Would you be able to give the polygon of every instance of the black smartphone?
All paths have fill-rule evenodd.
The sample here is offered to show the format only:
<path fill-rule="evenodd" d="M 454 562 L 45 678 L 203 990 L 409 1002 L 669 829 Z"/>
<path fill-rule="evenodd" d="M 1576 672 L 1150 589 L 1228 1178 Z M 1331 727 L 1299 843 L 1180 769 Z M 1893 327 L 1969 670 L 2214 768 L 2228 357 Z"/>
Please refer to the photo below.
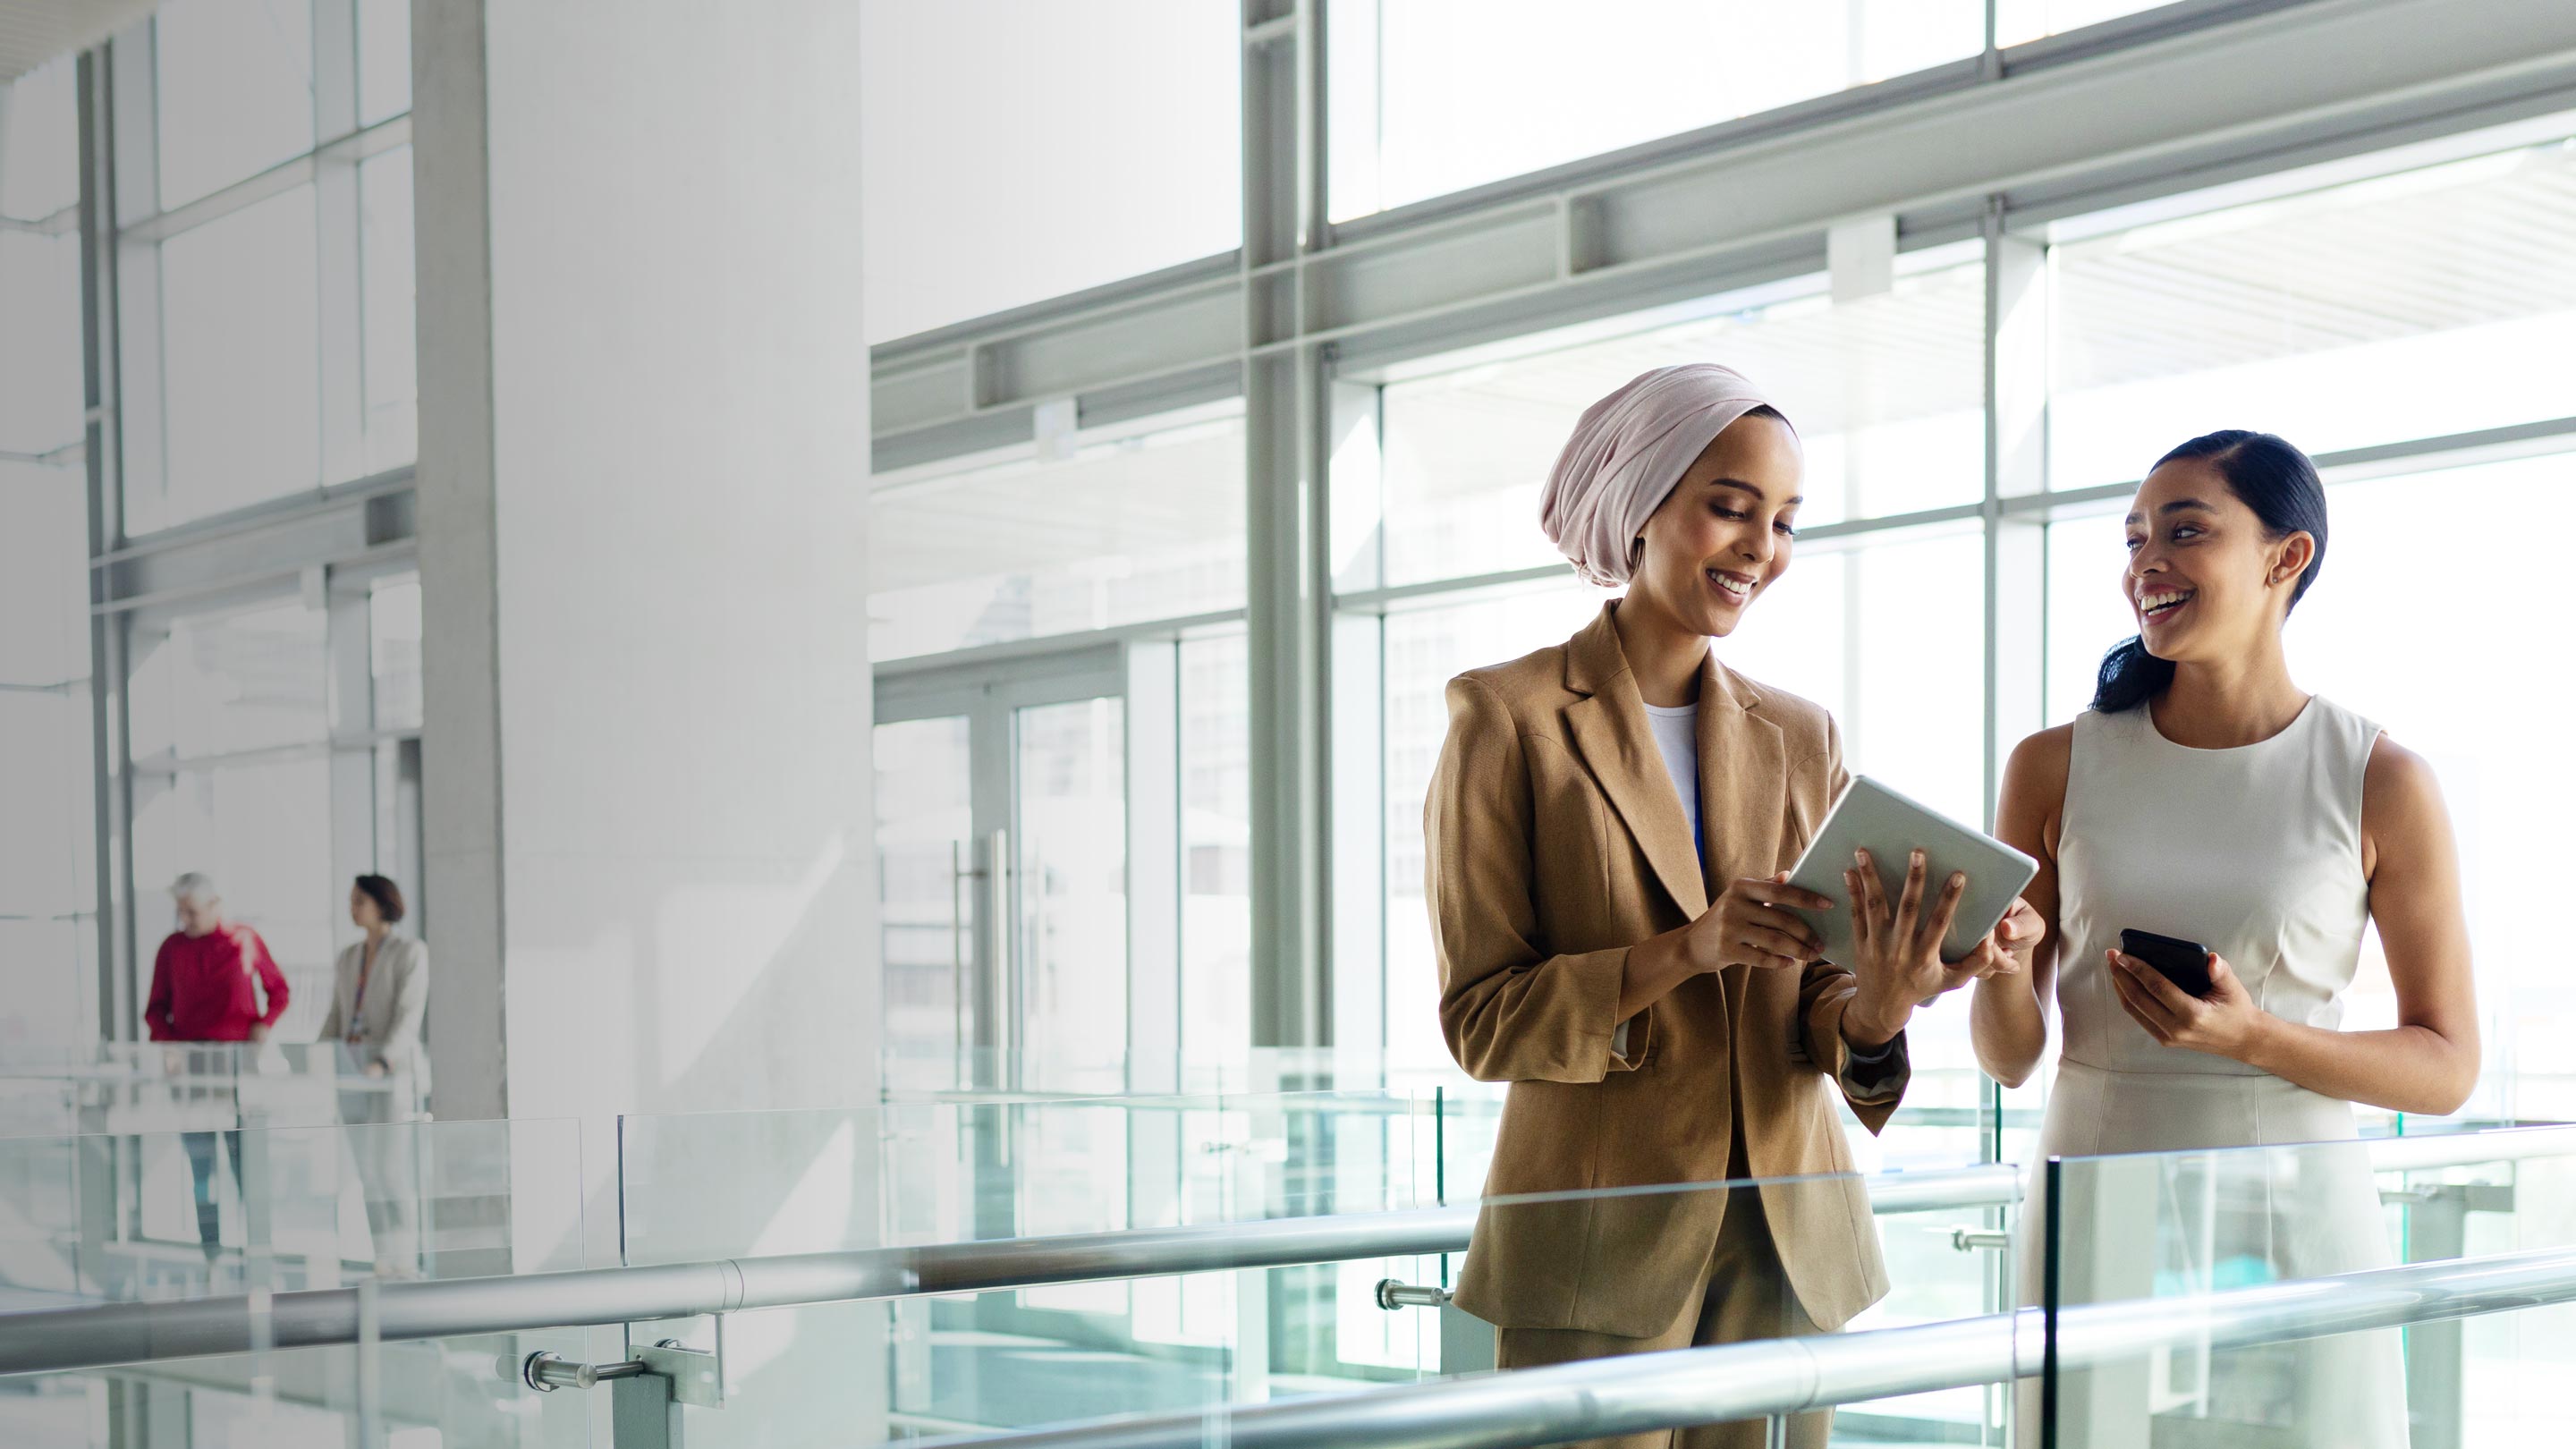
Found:
<path fill-rule="evenodd" d="M 2123 952 L 2146 963 L 2182 990 L 2196 997 L 2206 997 L 2215 987 L 2208 967 L 2208 951 L 2196 942 L 2145 931 L 2124 929 L 2121 934 Z"/>

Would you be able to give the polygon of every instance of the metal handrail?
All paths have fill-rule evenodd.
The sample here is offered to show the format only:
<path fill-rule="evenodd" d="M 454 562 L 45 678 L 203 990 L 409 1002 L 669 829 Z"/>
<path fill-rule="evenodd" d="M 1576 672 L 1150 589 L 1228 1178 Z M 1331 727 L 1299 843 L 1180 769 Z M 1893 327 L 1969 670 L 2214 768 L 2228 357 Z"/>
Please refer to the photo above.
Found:
<path fill-rule="evenodd" d="M 1317 1449 L 1362 1442 L 1376 1449 L 1515 1449 L 1786 1414 L 1862 1401 L 2033 1377 L 2041 1374 L 2047 1331 L 2044 1309 L 1899 1328 L 1638 1354 L 1358 1392 L 1109 1420 L 1057 1429 L 927 1440 L 922 1447 L 1007 1443 L 1017 1449 L 1196 1449 L 1213 1442 L 1239 1449 Z M 2576 1301 L 2576 1248 L 2557 1248 L 2279 1283 L 2212 1294 L 2070 1307 L 2057 1313 L 2057 1361 L 2062 1373 L 2117 1363 L 2168 1346 L 2228 1348 L 2472 1316 Z"/>
<path fill-rule="evenodd" d="M 1479 1207 L 1469 1205 L 804 1254 L 377 1285 L 380 1340 L 393 1341 L 672 1319 L 758 1308 L 986 1291 L 1179 1274 L 1460 1252 L 1468 1246 Z M 100 1305 L 0 1314 L 0 1374 L 65 1371 L 272 1348 L 342 1346 L 356 1341 L 357 1290 L 342 1287 L 271 1294 L 263 1332 L 255 1338 L 251 1299 L 241 1295 L 168 1302 Z M 2018 1194 L 2018 1171 L 2005 1164 L 1889 1175 L 1872 1180 L 1872 1202 L 1883 1213 L 2002 1205 Z M 1638 1195 L 1725 1189 L 1707 1184 L 1634 1190 Z"/>
<path fill-rule="evenodd" d="M 1479 1206 L 1472 1205 L 642 1266 L 376 1285 L 381 1340 L 396 1341 L 663 1320 L 753 1309 L 1456 1252 L 1467 1248 Z M 250 1295 L 0 1313 L 0 1374 L 69 1371 L 270 1348 L 343 1346 L 357 1342 L 358 1291 L 347 1288 L 276 1293 L 256 1320 Z M 2372 1141 L 2373 1162 L 2414 1170 L 2576 1153 L 2576 1126 Z M 2019 1169 L 1991 1164 L 1963 1169 L 1882 1174 L 1867 1185 L 1876 1212 L 1897 1213 L 2003 1206 L 2020 1196 Z M 1627 1190 L 1636 1193 L 1716 1190 L 1713 1184 Z"/>

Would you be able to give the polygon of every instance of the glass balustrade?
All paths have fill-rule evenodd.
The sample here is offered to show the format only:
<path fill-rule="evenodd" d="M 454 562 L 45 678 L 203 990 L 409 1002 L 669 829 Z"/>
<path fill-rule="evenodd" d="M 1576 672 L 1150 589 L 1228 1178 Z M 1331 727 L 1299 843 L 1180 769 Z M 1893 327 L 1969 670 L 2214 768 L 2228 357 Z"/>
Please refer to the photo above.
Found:
<path fill-rule="evenodd" d="M 0 1140 L 0 1363 L 67 1355 L 118 1365 L 0 1376 L 0 1443 L 70 1449 L 230 1446 L 577 1446 L 589 1444 L 594 1406 L 581 1395 L 539 1394 L 518 1373 L 528 1354 L 544 1351 L 582 1362 L 622 1341 L 616 1330 L 540 1329 L 322 1346 L 304 1342 L 318 1304 L 325 1322 L 371 1321 L 386 1286 L 499 1279 L 579 1268 L 598 1228 L 613 1223 L 613 1179 L 604 1160 L 587 1181 L 578 1124 L 570 1121 L 412 1122 L 242 1128 L 231 1107 L 159 1100 L 172 1079 L 147 1071 L 149 1121 L 176 1115 L 178 1128 Z M 224 1079 L 206 1062 L 181 1081 Z M 119 1113 L 134 1105 L 124 1082 L 115 1094 Z M 594 1200 L 607 1203 L 607 1224 L 590 1221 Z"/>
<path fill-rule="evenodd" d="M 2039 1229 L 2020 1255 L 2040 1280 L 2024 1301 L 2042 1305 L 2057 1326 L 2047 1370 L 2021 1387 L 2023 1418 L 2056 1446 L 2245 1446 L 2414 1446 L 2419 1449 L 2576 1442 L 2576 1403 L 2558 1371 L 2576 1360 L 2576 1128 L 2554 1127 L 2353 1142 L 2072 1159 L 2049 1164 L 2034 1182 L 2029 1219 Z"/>
<path fill-rule="evenodd" d="M 1665 1185 L 1479 1202 L 1500 1094 L 1448 1084 L 1096 1097 L 931 1090 L 851 1111 L 680 1114 L 592 1122 L 331 1122 L 262 1126 L 318 1091 L 343 1118 L 342 1074 L 281 1050 L 170 1064 L 157 1049 L 74 1061 L 76 1107 L 131 1129 L 0 1141 L 0 1364 L 0 1443 L 91 1446 L 349 1443 L 435 1445 L 875 1443 L 1071 1426 L 1119 1416 L 1187 1416 L 1215 1442 L 1292 1401 L 1403 1415 L 1372 1394 L 1441 1391 L 1597 1355 L 1620 1338 L 1798 1340 L 1797 1358 L 1689 1358 L 1660 1389 L 1621 1367 L 1590 1400 L 1610 1413 L 1732 1412 L 1812 1373 L 1841 1444 L 2430 1445 L 2554 1442 L 2576 1425 L 2544 1370 L 2575 1355 L 2576 1128 L 2533 1128 L 2289 1147 L 1979 1166 L 1975 1112 L 1928 1092 L 1911 1138 L 1861 1140 L 1866 1174 L 1755 1183 Z M 665 1406 L 648 1434 L 621 1374 L 667 1385 L 700 1364 L 711 1398 Z M 360 1290 L 393 1316 L 379 1343 L 348 1342 Z M 2468 1260 L 2477 1271 L 2440 1282 L 2386 1279 Z M 144 1304 L 132 1322 L 56 1312 Z"/>

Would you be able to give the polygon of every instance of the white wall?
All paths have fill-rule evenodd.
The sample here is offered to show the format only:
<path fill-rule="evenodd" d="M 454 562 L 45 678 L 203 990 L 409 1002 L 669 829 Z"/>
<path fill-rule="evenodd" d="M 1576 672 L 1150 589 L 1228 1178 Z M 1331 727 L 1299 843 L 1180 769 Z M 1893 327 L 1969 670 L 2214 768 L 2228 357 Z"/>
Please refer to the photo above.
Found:
<path fill-rule="evenodd" d="M 443 925 L 435 1017 L 441 1114 L 540 1116 L 863 1103 L 874 1094 L 876 996 L 862 538 L 868 368 L 860 312 L 857 23 L 850 7 L 814 0 L 739 16 L 694 3 L 424 6 L 416 23 L 423 379 L 422 514 L 429 867 Z"/>

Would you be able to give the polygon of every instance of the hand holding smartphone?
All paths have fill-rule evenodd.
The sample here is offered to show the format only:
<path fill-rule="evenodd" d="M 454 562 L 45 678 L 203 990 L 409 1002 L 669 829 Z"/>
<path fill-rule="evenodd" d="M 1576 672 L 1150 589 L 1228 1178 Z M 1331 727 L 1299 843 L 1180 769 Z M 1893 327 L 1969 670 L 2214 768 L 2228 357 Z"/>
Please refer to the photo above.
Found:
<path fill-rule="evenodd" d="M 2121 950 L 2126 954 L 2144 962 L 2185 992 L 2197 998 L 2206 998 L 2215 988 L 2208 964 L 2210 951 L 2199 943 L 2146 931 L 2123 929 Z"/>

